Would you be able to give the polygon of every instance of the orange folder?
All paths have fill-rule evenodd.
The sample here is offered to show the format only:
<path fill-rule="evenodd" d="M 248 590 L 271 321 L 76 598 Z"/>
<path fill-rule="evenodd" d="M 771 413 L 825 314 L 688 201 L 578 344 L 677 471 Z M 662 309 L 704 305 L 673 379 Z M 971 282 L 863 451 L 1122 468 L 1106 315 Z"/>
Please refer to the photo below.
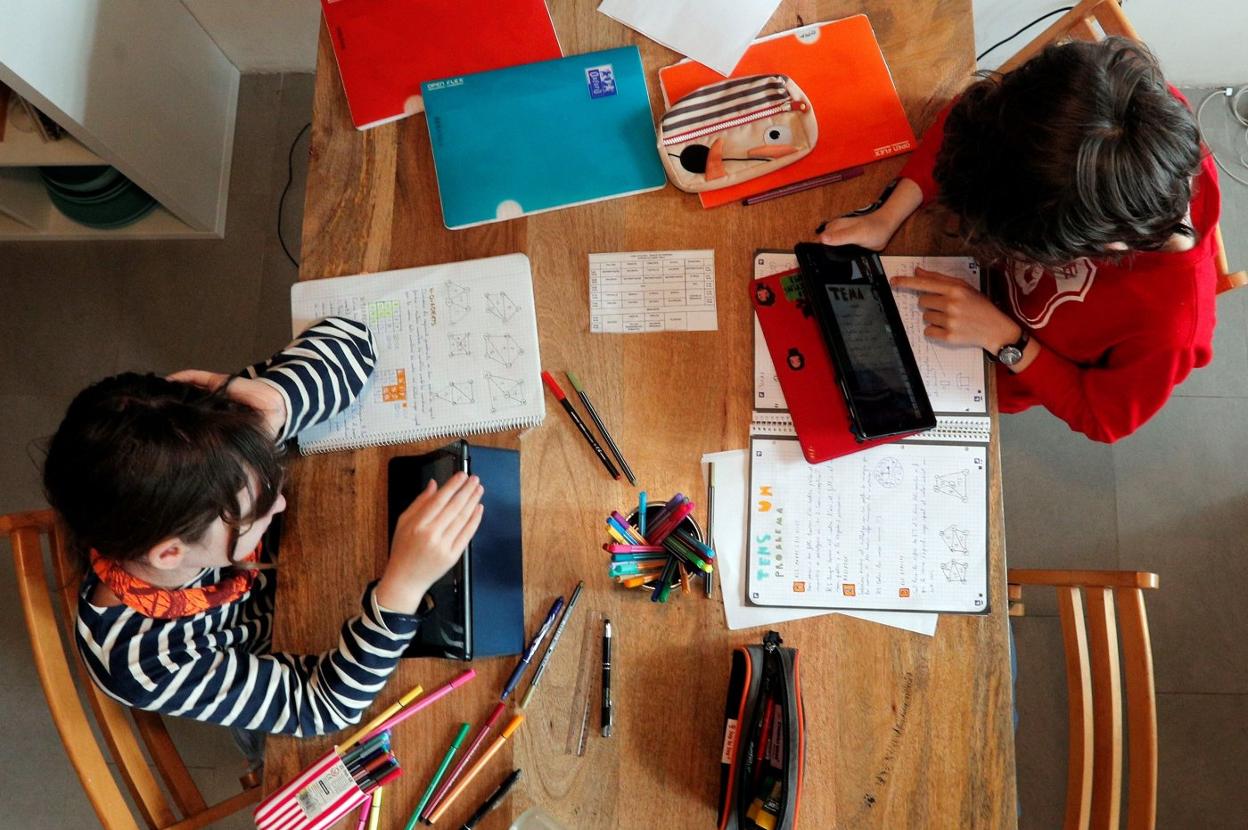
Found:
<path fill-rule="evenodd" d="M 869 21 L 865 15 L 809 25 L 754 41 L 730 77 L 778 73 L 790 76 L 809 97 L 820 129 L 816 146 L 808 156 L 773 173 L 726 188 L 700 193 L 703 208 L 718 206 L 816 176 L 836 172 L 913 150 L 917 143 Z M 722 75 L 698 63 L 687 60 L 659 70 L 660 83 L 667 107 L 695 89 L 724 79 Z"/>

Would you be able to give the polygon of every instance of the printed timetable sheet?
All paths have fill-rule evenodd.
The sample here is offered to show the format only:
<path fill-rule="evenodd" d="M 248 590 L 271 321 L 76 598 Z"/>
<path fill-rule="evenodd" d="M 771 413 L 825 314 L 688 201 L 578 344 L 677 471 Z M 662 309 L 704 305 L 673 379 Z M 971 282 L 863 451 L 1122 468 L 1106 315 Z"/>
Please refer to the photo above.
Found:
<path fill-rule="evenodd" d="M 605 253 L 589 254 L 590 330 L 595 333 L 637 333 L 671 331 L 717 331 L 714 256 L 713 250 L 687 250 Z"/>

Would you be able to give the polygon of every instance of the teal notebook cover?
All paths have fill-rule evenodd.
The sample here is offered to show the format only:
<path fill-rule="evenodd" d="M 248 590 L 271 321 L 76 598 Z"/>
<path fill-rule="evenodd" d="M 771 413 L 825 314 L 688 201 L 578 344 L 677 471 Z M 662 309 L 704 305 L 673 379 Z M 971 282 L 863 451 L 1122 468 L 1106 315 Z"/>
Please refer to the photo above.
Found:
<path fill-rule="evenodd" d="M 446 228 L 455 229 L 658 189 L 667 182 L 659 155 L 644 73 L 637 47 L 631 46 L 424 83 L 422 92 Z"/>

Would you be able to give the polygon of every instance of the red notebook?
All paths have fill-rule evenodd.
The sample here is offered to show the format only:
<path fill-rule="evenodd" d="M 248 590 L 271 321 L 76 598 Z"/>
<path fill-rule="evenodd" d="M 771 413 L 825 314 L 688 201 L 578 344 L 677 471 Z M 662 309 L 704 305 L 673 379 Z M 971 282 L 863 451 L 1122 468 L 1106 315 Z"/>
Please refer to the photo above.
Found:
<path fill-rule="evenodd" d="M 800 270 L 792 270 L 755 279 L 750 287 L 752 303 L 805 459 L 814 464 L 901 439 L 904 434 L 860 442 L 852 431 L 850 415 L 838 382 L 835 370 L 813 311 L 805 301 L 802 293 Z"/>
<path fill-rule="evenodd" d="M 862 14 L 840 20 L 813 24 L 754 41 L 729 78 L 778 73 L 791 77 L 809 98 L 819 127 L 816 145 L 808 156 L 775 172 L 730 187 L 699 193 L 703 207 L 714 207 L 795 183 L 911 151 L 917 143 L 868 18 Z M 689 59 L 658 71 L 665 102 L 669 105 L 700 87 L 723 80 L 723 75 Z"/>
<path fill-rule="evenodd" d="M 486 3 L 457 0 L 320 0 L 354 125 L 362 130 L 424 111 L 420 95 L 422 82 L 563 57 L 545 0 L 490 0 Z"/>

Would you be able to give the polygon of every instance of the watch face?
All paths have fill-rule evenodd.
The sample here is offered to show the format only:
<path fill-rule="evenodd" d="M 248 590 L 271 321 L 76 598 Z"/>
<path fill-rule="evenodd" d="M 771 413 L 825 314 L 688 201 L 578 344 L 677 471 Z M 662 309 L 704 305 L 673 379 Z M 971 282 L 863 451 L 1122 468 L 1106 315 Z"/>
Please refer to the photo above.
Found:
<path fill-rule="evenodd" d="M 1022 357 L 1022 351 L 1015 346 L 1011 345 L 1002 348 L 998 354 L 998 359 L 1003 365 L 1012 366 L 1018 363 Z"/>

